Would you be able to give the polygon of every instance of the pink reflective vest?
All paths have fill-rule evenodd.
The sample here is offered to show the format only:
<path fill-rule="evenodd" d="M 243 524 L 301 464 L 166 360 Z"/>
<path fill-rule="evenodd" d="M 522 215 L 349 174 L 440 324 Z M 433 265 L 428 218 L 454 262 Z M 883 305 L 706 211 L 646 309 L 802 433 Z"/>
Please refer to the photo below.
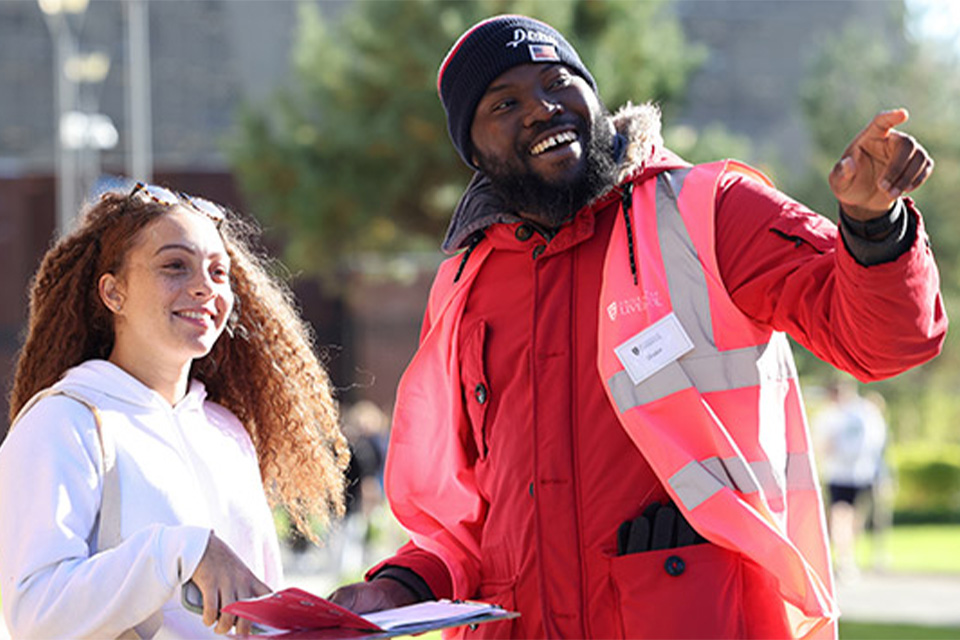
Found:
<path fill-rule="evenodd" d="M 726 293 L 715 258 L 713 205 L 717 181 L 724 172 L 738 171 L 762 181 L 767 179 L 744 165 L 726 162 L 659 174 L 655 187 L 637 189 L 632 203 L 635 210 L 657 211 L 655 216 L 633 216 L 632 230 L 637 247 L 637 285 L 630 274 L 626 223 L 616 225 L 608 246 L 600 304 L 598 364 L 610 400 L 617 408 L 621 423 L 691 524 L 713 543 L 746 555 L 776 577 L 795 637 L 808 637 L 838 615 L 833 591 L 823 510 L 794 362 L 785 335 L 760 326 L 740 312 Z M 662 303 L 636 305 L 634 313 L 619 313 L 637 297 Z"/>
<path fill-rule="evenodd" d="M 756 324 L 737 309 L 722 285 L 714 250 L 714 206 L 717 182 L 724 172 L 737 171 L 763 182 L 766 178 L 741 164 L 726 162 L 670 171 L 635 185 L 631 211 L 656 211 L 656 215 L 618 216 L 608 245 L 599 309 L 598 368 L 622 425 L 692 525 L 711 542 L 748 557 L 774 576 L 795 637 L 834 637 L 836 613 L 822 508 L 794 365 L 785 336 Z M 418 546 L 442 558 L 452 577 L 455 597 L 471 597 L 470 587 L 479 583 L 480 551 L 478 542 L 486 513 L 474 473 L 454 427 L 462 421 L 457 348 L 461 318 L 472 281 L 491 249 L 488 243 L 479 243 L 456 284 L 453 280 L 454 261 L 443 266 L 428 306 L 429 327 L 399 387 L 385 481 L 394 512 Z M 734 615 L 763 617 L 765 610 L 749 610 Z M 429 459 L 425 459 L 423 439 L 430 439 Z M 430 464 L 434 473 L 411 473 Z M 768 613 L 776 621 L 784 617 L 782 610 Z M 627 234 L 633 234 L 633 252 Z"/>

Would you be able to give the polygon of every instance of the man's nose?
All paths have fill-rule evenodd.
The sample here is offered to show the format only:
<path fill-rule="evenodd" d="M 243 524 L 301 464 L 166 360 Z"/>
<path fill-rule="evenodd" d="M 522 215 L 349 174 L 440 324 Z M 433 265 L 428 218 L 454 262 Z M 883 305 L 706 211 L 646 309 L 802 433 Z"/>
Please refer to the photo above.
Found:
<path fill-rule="evenodd" d="M 555 116 L 563 112 L 563 106 L 555 99 L 543 94 L 534 97 L 529 108 L 524 121 L 525 126 L 530 126 L 539 122 L 547 121 L 551 119 Z"/>

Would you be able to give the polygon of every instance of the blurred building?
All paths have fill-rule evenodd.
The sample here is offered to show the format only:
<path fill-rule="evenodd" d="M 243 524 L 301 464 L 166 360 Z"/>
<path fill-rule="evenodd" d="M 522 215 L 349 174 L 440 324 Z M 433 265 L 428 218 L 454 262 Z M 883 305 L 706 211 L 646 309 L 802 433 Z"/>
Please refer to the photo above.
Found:
<path fill-rule="evenodd" d="M 128 88 L 130 71 L 149 77 L 153 180 L 203 195 L 243 211 L 243 201 L 229 170 L 223 149 L 239 104 L 267 99 L 289 78 L 289 55 L 297 18 L 296 2 L 207 0 L 191 2 L 147 1 L 149 66 L 145 71 L 128 67 L 126 2 L 115 0 L 91 0 L 82 15 L 67 15 L 69 34 L 81 55 L 103 54 L 109 62 L 109 72 L 100 82 L 81 82 L 76 85 L 77 109 L 106 116 L 119 133 L 119 143 L 112 148 L 77 153 L 80 192 L 90 195 L 98 175 L 126 175 L 130 166 Z M 0 0 L 0 272 L 0 386 L 3 390 L 0 408 L 5 416 L 15 354 L 21 342 L 27 311 L 26 286 L 56 231 L 56 195 L 57 139 L 56 36 L 38 2 L 31 0 Z M 322 307 L 312 313 L 319 327 L 335 327 L 326 316 L 332 312 L 309 290 L 303 297 Z M 337 12 L 340 2 L 323 2 L 324 11 Z M 6 419 L 0 421 L 0 437 L 5 433 Z M 321 340 L 339 337 L 321 335 Z"/>
<path fill-rule="evenodd" d="M 750 138 L 761 158 L 768 160 L 772 153 L 778 165 L 787 170 L 801 170 L 810 151 L 810 141 L 798 98 L 811 61 L 825 43 L 853 25 L 892 44 L 903 41 L 904 2 L 897 0 L 884 0 L 869 2 L 841 0 L 819 1 L 797 0 L 680 0 L 673 4 L 681 20 L 688 40 L 706 45 L 709 54 L 689 85 L 680 121 L 696 128 L 719 122 L 732 132 Z"/>
<path fill-rule="evenodd" d="M 196 0 L 185 2 L 149 1 L 149 75 L 154 178 L 245 210 L 222 150 L 239 104 L 264 100 L 289 79 L 289 55 L 297 19 L 297 2 L 274 0 Z M 806 1 L 686 0 L 674 4 L 690 40 L 708 46 L 708 60 L 690 84 L 687 104 L 678 120 L 695 128 L 717 122 L 756 141 L 761 149 L 777 148 L 786 167 L 798 166 L 806 151 L 806 134 L 796 98 L 809 56 L 827 38 L 854 22 L 875 27 L 879 37 L 897 37 L 904 5 L 899 0 L 810 2 Z M 0 273 L 0 386 L 4 391 L 0 409 L 6 415 L 6 397 L 26 315 L 26 286 L 56 228 L 57 105 L 55 89 L 55 43 L 39 5 L 31 0 L 0 0 Z M 347 300 L 348 310 L 331 304 L 315 284 L 301 282 L 296 291 L 304 311 L 316 327 L 320 344 L 329 345 L 335 383 L 354 399 L 368 398 L 389 409 L 400 373 L 414 350 L 433 263 L 420 269 L 417 264 L 404 282 L 373 277 L 358 279 L 361 289 Z M 119 144 L 85 157 L 106 174 L 123 175 L 129 163 L 125 2 L 118 0 L 91 0 L 82 18 L 70 24 L 80 52 L 102 52 L 109 60 L 109 71 L 103 81 L 83 83 L 78 92 L 81 108 L 108 117 L 119 133 Z M 326 0 L 317 4 L 332 17 L 351 0 Z"/>

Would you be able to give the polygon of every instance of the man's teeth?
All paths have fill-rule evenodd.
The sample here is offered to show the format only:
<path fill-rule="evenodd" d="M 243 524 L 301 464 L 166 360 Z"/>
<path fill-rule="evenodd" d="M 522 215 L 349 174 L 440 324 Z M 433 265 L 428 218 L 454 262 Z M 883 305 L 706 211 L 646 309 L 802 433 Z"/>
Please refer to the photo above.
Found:
<path fill-rule="evenodd" d="M 539 155 L 552 148 L 559 145 L 576 141 L 577 137 L 576 133 L 572 131 L 568 131 L 551 136 L 532 147 L 530 153 L 535 156 Z"/>
<path fill-rule="evenodd" d="M 209 314 L 202 312 L 186 311 L 182 311 L 177 314 L 183 317 L 203 320 L 208 318 Z"/>

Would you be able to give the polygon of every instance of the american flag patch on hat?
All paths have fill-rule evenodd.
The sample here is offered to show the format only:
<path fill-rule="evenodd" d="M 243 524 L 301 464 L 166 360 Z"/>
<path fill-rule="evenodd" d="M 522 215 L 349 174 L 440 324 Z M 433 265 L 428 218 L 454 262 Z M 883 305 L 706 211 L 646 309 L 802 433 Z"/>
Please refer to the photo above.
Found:
<path fill-rule="evenodd" d="M 550 44 L 530 44 L 528 46 L 532 61 L 554 61 L 559 62 L 560 58 L 554 45 Z"/>

